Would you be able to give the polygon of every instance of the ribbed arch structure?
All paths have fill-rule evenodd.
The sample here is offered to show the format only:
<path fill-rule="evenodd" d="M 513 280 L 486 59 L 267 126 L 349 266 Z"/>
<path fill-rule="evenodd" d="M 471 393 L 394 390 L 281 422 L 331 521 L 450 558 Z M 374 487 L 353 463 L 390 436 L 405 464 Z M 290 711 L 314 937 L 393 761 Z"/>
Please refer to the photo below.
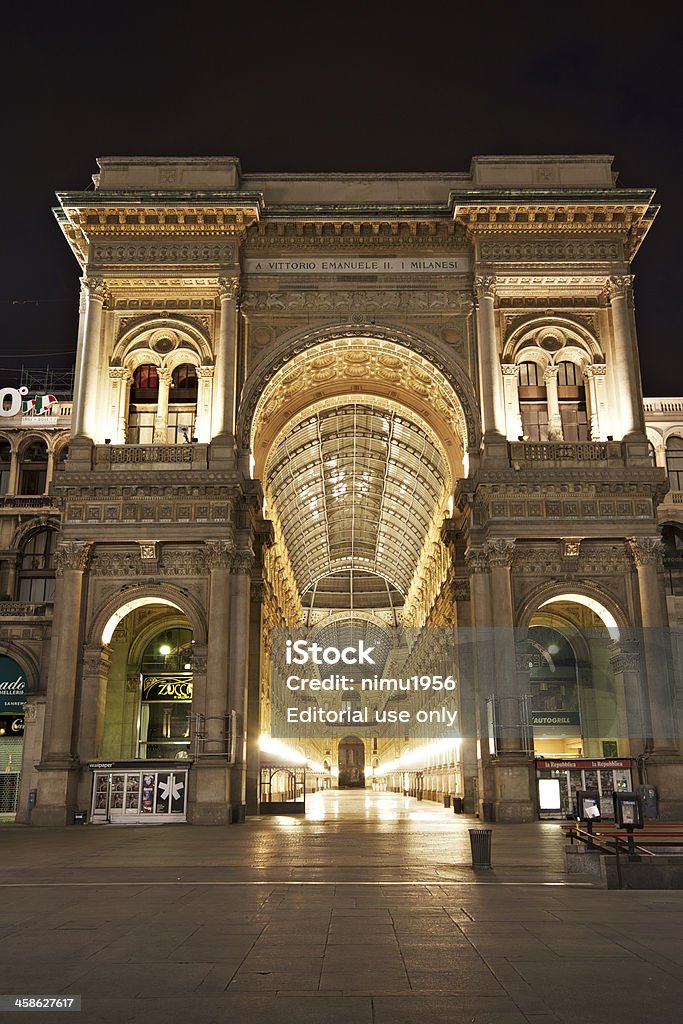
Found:
<path fill-rule="evenodd" d="M 432 520 L 444 513 L 453 484 L 447 456 L 436 434 L 417 414 L 388 399 L 363 394 L 326 400 L 312 405 L 290 422 L 275 438 L 265 464 L 266 507 L 277 515 L 301 595 L 314 591 L 321 581 L 345 570 L 380 577 L 402 596 L 407 593 Z"/>

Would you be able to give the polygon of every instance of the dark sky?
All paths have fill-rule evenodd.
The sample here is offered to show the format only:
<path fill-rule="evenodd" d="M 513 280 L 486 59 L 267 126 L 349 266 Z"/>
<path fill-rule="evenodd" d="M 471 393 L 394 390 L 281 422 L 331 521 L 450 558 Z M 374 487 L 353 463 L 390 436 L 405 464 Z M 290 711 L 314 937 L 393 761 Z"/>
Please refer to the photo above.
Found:
<path fill-rule="evenodd" d="M 682 36 L 656 5 L 558 4 L 423 3 L 404 8 L 390 3 L 293 4 L 191 5 L 175 10 L 165 5 L 54 6 L 47 21 L 31 4 L 18 5 L 26 13 L 4 18 L 3 78 L 5 155 L 2 160 L 3 234 L 0 304 L 0 381 L 8 383 L 10 367 L 72 364 L 75 341 L 79 269 L 51 215 L 54 191 L 87 188 L 99 155 L 235 155 L 246 171 L 466 171 L 473 154 L 613 153 L 622 186 L 655 187 L 661 211 L 635 263 L 637 311 L 645 394 L 682 395 L 679 304 L 683 198 Z"/>

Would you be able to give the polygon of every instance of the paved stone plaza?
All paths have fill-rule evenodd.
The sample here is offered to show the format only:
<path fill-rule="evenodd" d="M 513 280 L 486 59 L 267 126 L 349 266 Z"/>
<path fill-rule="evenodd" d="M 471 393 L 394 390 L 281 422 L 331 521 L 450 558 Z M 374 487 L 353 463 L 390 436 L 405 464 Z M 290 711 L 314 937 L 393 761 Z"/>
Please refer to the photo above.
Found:
<path fill-rule="evenodd" d="M 307 818 L 250 819 L 243 827 L 73 827 L 58 830 L 9 825 L 0 831 L 2 994 L 81 994 L 83 1010 L 77 1019 L 93 1024 L 241 1021 L 245 1024 L 535 1024 L 674 1024 L 683 1002 L 683 893 L 605 891 L 562 874 L 562 844 L 557 823 L 493 826 L 493 871 L 474 873 L 470 867 L 467 827 L 479 824 L 436 805 L 384 793 L 330 791 L 309 800 Z M 55 1021 L 55 1014 L 33 1012 L 30 1021 Z"/>

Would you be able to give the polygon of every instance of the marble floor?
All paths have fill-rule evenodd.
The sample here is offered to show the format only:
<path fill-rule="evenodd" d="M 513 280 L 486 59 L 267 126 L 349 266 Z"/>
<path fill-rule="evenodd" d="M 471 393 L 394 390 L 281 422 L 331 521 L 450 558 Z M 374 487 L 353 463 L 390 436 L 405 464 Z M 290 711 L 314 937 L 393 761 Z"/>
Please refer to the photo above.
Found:
<path fill-rule="evenodd" d="M 608 891 L 563 873 L 562 840 L 558 824 L 492 825 L 492 871 L 471 870 L 468 829 L 480 823 L 429 802 L 384 793 L 331 791 L 308 799 L 306 816 L 251 819 L 239 827 L 74 826 L 62 829 L 0 826 L 0 993 L 6 995 L 79 995 L 82 1008 L 73 1018 L 87 1024 L 219 1024 L 511 1024 L 673 1024 L 680 1021 L 683 1002 L 683 892 Z M 31 1011 L 32 1022 L 55 1021 L 55 1012 Z"/>

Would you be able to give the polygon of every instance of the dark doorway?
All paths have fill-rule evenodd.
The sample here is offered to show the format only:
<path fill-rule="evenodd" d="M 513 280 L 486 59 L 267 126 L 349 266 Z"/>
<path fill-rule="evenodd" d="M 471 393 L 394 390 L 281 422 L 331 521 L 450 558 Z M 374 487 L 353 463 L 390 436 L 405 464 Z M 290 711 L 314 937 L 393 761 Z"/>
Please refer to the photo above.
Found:
<path fill-rule="evenodd" d="M 338 757 L 339 776 L 338 781 L 339 788 L 365 788 L 365 750 L 363 741 L 356 737 L 346 737 L 339 742 Z"/>

